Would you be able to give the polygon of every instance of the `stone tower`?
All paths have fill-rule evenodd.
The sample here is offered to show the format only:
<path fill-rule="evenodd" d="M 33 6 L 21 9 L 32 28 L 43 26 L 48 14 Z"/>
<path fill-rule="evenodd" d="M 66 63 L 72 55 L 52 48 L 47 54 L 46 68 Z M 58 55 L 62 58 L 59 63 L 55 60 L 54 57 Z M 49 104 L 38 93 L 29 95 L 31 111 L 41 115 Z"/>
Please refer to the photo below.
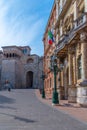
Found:
<path fill-rule="evenodd" d="M 39 57 L 38 55 L 34 54 L 31 55 L 31 48 L 28 46 L 22 46 L 24 47 L 18 46 L 20 47 L 16 46 L 6 46 L 2 47 L 3 51 L 0 54 L 0 58 L 1 56 L 0 61 L 0 86 L 3 88 L 6 81 L 7 81 L 11 84 L 12 88 L 41 88 L 42 86 L 42 82 L 40 78 L 41 77 L 41 73 L 43 69 L 43 57 Z"/>

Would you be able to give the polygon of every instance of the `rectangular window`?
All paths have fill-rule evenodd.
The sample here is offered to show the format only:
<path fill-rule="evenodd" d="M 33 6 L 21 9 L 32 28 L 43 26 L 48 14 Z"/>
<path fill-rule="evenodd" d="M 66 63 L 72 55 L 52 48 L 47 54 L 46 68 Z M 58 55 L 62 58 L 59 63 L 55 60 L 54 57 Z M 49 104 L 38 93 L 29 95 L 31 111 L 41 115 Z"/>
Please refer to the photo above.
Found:
<path fill-rule="evenodd" d="M 27 53 L 27 49 L 24 49 L 22 50 L 25 55 Z"/>
<path fill-rule="evenodd" d="M 81 58 L 81 54 L 78 58 L 78 79 L 81 79 L 82 71 L 82 67 Z"/>

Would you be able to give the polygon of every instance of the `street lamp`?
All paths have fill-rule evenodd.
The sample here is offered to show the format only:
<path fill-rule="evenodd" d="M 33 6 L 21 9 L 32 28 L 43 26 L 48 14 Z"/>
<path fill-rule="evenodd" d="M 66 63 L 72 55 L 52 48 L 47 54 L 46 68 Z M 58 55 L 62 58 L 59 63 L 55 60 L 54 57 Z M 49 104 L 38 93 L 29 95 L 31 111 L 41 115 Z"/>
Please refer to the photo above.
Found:
<path fill-rule="evenodd" d="M 55 104 L 59 104 L 59 98 L 57 90 L 56 79 L 56 77 L 57 73 L 61 71 L 61 67 L 60 69 L 57 65 L 57 56 L 55 55 L 53 55 L 49 58 L 51 58 L 50 61 L 50 69 L 54 74 L 54 88 L 53 92 L 52 103 Z"/>
<path fill-rule="evenodd" d="M 43 80 L 43 84 L 42 93 L 42 98 L 45 98 L 45 94 L 44 85 L 44 81 L 46 77 L 46 76 L 42 70 L 41 80 L 42 79 Z"/>

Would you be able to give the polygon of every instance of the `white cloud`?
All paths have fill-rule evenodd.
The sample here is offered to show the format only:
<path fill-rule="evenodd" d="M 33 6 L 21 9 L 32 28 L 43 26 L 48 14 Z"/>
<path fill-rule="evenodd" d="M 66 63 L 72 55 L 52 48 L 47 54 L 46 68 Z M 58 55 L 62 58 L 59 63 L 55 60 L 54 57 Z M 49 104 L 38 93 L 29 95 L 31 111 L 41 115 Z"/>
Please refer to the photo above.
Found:
<path fill-rule="evenodd" d="M 35 21 L 36 16 L 29 16 L 29 18 L 25 17 L 23 18 L 25 19 L 21 19 L 22 15 L 23 15 L 21 11 L 17 12 L 19 13 L 15 15 L 17 16 L 13 16 L 12 19 L 9 20 L 9 24 L 8 21 L 5 21 L 5 17 L 6 17 L 8 10 L 9 12 L 9 7 L 11 6 L 7 5 L 7 6 L 5 5 L 4 4 L 0 10 L 0 46 L 10 45 L 14 44 L 16 45 L 20 45 L 29 44 L 34 41 L 35 37 L 36 38 L 40 31 L 42 20 L 43 19 L 37 20 Z"/>
<path fill-rule="evenodd" d="M 37 47 L 36 43 L 38 43 L 39 48 L 41 46 L 42 48 L 42 36 L 44 32 L 45 20 L 48 10 L 49 9 L 44 5 L 46 5 L 46 1 L 43 1 L 43 4 L 42 1 L 40 0 L 36 1 L 36 3 L 32 1 L 30 5 L 30 0 L 11 0 L 0 0 L 0 47 L 4 46 L 13 45 L 19 45 L 17 46 L 24 45 L 30 45 L 31 49 L 32 49 L 33 47 L 35 51 L 39 49 L 35 49 Z M 43 5 L 45 6 L 43 8 L 42 4 Z M 44 8 L 46 7 L 46 11 Z M 38 4 L 39 1 L 39 6 Z M 37 8 L 36 6 L 37 4 Z M 40 7 L 40 11 L 39 9 Z"/>

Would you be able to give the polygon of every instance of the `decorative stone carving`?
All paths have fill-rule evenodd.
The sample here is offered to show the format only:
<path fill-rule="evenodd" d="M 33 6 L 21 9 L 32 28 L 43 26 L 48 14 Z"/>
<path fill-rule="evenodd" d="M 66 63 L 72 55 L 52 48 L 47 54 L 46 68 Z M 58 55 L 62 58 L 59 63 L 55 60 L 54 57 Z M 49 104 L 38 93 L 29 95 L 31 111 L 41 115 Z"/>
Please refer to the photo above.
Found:
<path fill-rule="evenodd" d="M 87 33 L 86 32 L 82 32 L 80 35 L 80 40 L 83 42 L 87 40 Z"/>
<path fill-rule="evenodd" d="M 80 87 L 80 85 L 77 89 L 77 102 L 82 106 L 83 106 L 87 107 L 87 87 Z"/>
<path fill-rule="evenodd" d="M 68 48 L 68 53 L 73 54 L 71 53 L 75 53 L 76 49 L 76 47 L 74 46 L 72 46 Z"/>

